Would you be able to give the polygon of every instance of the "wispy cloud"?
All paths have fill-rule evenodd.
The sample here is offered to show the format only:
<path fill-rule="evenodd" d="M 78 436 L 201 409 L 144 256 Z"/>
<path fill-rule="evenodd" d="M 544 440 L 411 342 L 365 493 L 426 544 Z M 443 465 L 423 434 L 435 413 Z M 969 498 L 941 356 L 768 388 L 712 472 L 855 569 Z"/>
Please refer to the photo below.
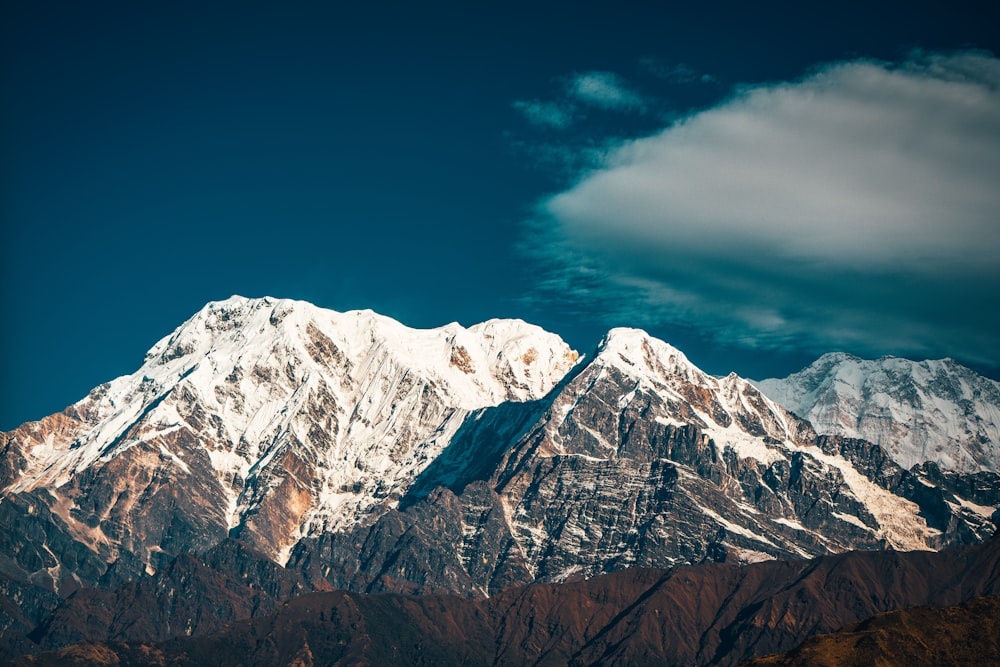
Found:
<path fill-rule="evenodd" d="M 531 123 L 537 126 L 563 129 L 570 126 L 573 121 L 573 110 L 570 105 L 534 100 L 528 101 L 515 101 L 512 106 L 518 111 Z"/>
<path fill-rule="evenodd" d="M 900 64 L 856 60 L 823 67 L 800 81 L 744 88 L 720 106 L 684 118 L 654 136 L 622 143 L 571 188 L 541 203 L 531 250 L 549 266 L 541 290 L 558 290 L 597 310 L 607 309 L 637 324 L 667 322 L 703 327 L 723 342 L 755 347 L 806 347 L 819 352 L 837 347 L 875 353 L 946 354 L 991 365 L 1000 362 L 1000 121 L 1000 61 L 988 53 L 966 52 L 954 54 L 919 54 Z"/>
<path fill-rule="evenodd" d="M 602 71 L 592 71 L 574 75 L 570 80 L 567 87 L 567 92 L 569 96 L 583 103 L 606 110 L 625 111 L 641 111 L 645 109 L 645 103 L 641 95 L 631 89 L 624 79 L 615 73 Z"/>
<path fill-rule="evenodd" d="M 552 100 L 517 100 L 511 106 L 535 127 L 563 130 L 586 118 L 588 109 L 625 113 L 643 113 L 648 109 L 647 101 L 620 76 L 612 72 L 593 71 L 571 75 L 558 81 L 559 88 Z"/>

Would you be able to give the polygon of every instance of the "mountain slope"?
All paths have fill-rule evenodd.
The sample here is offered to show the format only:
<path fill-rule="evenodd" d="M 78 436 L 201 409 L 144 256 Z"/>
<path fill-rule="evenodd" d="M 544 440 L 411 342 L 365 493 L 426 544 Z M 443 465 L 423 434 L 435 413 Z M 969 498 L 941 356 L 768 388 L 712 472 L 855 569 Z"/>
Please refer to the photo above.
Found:
<path fill-rule="evenodd" d="M 927 461 L 934 461 L 946 468 L 961 472 L 1000 471 L 1000 383 L 981 376 L 950 359 L 917 362 L 893 357 L 865 360 L 841 352 L 823 356 L 808 367 L 783 379 L 768 379 L 755 383 L 762 392 L 789 410 L 811 422 L 818 432 L 865 439 L 885 448 L 897 463 L 906 468 Z"/>
<path fill-rule="evenodd" d="M 922 607 L 885 613 L 857 624 L 853 624 L 835 633 L 815 636 L 789 653 L 757 659 L 747 664 L 755 667 L 854 667 L 864 667 L 875 664 L 891 667 L 906 667 L 917 664 L 960 665 L 1000 665 L 1000 596 L 975 598 L 963 604 L 940 608 Z"/>
<path fill-rule="evenodd" d="M 177 636 L 202 635 L 220 631 L 229 623 L 269 614 L 286 602 L 300 595 L 318 590 L 330 590 L 329 586 L 313 587 L 294 571 L 286 570 L 238 541 L 227 539 L 201 556 L 181 554 L 156 574 L 108 591 L 90 588 L 81 589 L 53 608 L 52 612 L 28 634 L 34 645 L 33 650 L 58 648 L 81 640 L 112 641 L 161 641 Z"/>

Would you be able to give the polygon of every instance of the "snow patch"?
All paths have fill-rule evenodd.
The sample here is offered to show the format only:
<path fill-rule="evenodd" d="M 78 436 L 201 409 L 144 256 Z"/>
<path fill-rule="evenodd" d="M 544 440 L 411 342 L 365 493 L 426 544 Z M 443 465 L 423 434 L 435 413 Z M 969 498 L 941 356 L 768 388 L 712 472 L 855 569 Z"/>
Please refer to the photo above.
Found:
<path fill-rule="evenodd" d="M 985 519 L 991 519 L 997 511 L 997 509 L 993 507 L 980 505 L 966 499 L 956 496 L 955 499 L 958 500 L 961 507 L 974 513 Z M 955 508 L 954 503 L 948 502 L 948 504 Z"/>
<path fill-rule="evenodd" d="M 870 532 L 875 532 L 872 528 L 868 526 L 856 516 L 838 512 L 832 512 L 831 515 L 840 520 L 851 524 Z"/>
<path fill-rule="evenodd" d="M 165 457 L 180 468 L 186 474 L 190 475 L 190 468 L 182 459 L 172 452 L 167 449 L 163 444 L 159 444 L 159 450 L 161 455 Z"/>
<path fill-rule="evenodd" d="M 810 533 L 814 532 L 806 528 L 800 523 L 797 521 L 781 517 L 770 519 L 775 523 L 781 524 L 799 531 Z"/>
<path fill-rule="evenodd" d="M 705 514 L 729 532 L 745 537 L 752 540 L 766 544 L 772 547 L 777 548 L 775 544 L 765 537 L 753 532 L 726 519 L 714 511 L 704 506 L 699 505 L 698 510 Z"/>
<path fill-rule="evenodd" d="M 769 446 L 759 437 L 752 436 L 734 425 L 723 427 L 719 426 L 713 422 L 709 422 L 709 426 L 703 430 L 721 447 L 730 446 L 740 459 L 752 458 L 766 466 L 780 460 L 787 460 L 786 456 L 776 447 Z"/>

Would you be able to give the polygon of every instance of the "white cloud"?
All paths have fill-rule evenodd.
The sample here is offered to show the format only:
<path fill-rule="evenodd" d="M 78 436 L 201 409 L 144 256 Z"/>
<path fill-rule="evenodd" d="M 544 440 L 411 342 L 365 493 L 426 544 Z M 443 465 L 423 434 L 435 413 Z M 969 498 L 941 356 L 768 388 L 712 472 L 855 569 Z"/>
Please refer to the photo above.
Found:
<path fill-rule="evenodd" d="M 986 53 L 918 55 L 899 65 L 857 60 L 828 66 L 797 82 L 744 88 L 722 105 L 687 117 L 654 136 L 623 143 L 573 187 L 542 203 L 541 216 L 549 230 L 537 238 L 536 250 L 546 255 L 553 269 L 547 284 L 636 318 L 694 324 L 711 329 L 720 340 L 754 346 L 841 347 L 873 352 L 945 354 L 996 365 L 1000 360 L 1000 114 L 1000 60 Z M 587 264 L 586 294 L 580 294 L 579 263 Z"/>
<path fill-rule="evenodd" d="M 570 80 L 567 87 L 567 94 L 581 102 L 603 109 L 622 111 L 641 111 L 645 109 L 645 104 L 641 96 L 630 88 L 620 76 L 611 72 L 593 71 L 575 75 Z"/>
<path fill-rule="evenodd" d="M 552 102 L 547 102 L 535 100 L 529 101 L 515 101 L 512 106 L 518 111 L 531 123 L 537 126 L 548 127 L 563 129 L 571 125 L 573 121 L 573 111 L 570 107 Z"/>

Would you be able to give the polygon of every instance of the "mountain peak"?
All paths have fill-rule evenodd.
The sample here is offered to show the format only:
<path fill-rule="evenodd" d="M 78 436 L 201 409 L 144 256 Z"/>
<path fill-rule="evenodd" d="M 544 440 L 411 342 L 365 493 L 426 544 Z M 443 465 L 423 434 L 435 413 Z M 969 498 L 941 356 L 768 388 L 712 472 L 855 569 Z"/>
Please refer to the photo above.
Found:
<path fill-rule="evenodd" d="M 859 357 L 851 353 L 840 351 L 826 353 L 820 356 L 814 364 L 828 364 L 848 362 L 859 361 L 863 360 Z"/>
<path fill-rule="evenodd" d="M 642 329 L 620 327 L 611 329 L 602 340 L 598 346 L 595 358 L 601 363 L 616 366 L 628 373 L 676 374 L 681 373 L 686 376 L 699 379 L 706 375 L 692 363 L 683 352 L 666 342 L 652 336 Z"/>
<path fill-rule="evenodd" d="M 77 421 L 39 446 L 26 446 L 9 492 L 63 488 L 71 495 L 82 471 L 95 479 L 126 466 L 141 479 L 152 460 L 161 462 L 163 484 L 209 471 L 214 478 L 187 482 L 209 495 L 199 500 L 195 490 L 188 501 L 206 505 L 192 509 L 282 561 L 300 531 L 312 524 L 330 527 L 364 520 L 365 514 L 393 501 L 446 444 L 471 411 L 507 402 L 539 399 L 561 380 L 578 357 L 560 337 L 519 320 L 493 320 L 467 329 L 455 323 L 434 329 L 414 329 L 369 310 L 335 312 L 299 300 L 233 297 L 208 304 L 151 348 L 137 372 L 106 383 L 66 411 Z M 78 523 L 67 512 L 66 521 L 88 535 L 100 533 Z M 95 539 L 113 542 L 118 538 L 101 533 Z"/>
<path fill-rule="evenodd" d="M 731 444 L 739 456 L 752 456 L 769 463 L 776 455 L 771 448 L 779 443 L 791 446 L 814 435 L 806 424 L 795 418 L 762 394 L 749 382 L 733 373 L 723 378 L 712 377 L 696 366 L 678 349 L 640 329 L 615 328 L 608 333 L 599 345 L 594 359 L 573 383 L 578 388 L 566 399 L 572 404 L 576 392 L 591 392 L 598 382 L 608 384 L 606 401 L 625 409 L 640 393 L 657 395 L 657 409 L 648 409 L 643 416 L 662 425 L 695 425 L 719 443 Z"/>

